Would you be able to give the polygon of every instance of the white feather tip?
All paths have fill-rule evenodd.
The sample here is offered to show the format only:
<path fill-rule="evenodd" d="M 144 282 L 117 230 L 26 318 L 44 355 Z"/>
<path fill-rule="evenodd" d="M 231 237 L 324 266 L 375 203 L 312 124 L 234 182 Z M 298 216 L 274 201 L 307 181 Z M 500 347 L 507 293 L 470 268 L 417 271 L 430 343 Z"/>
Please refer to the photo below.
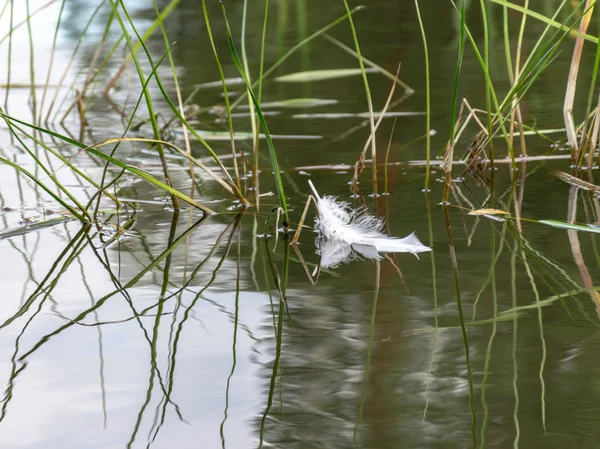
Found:
<path fill-rule="evenodd" d="M 318 216 L 315 220 L 316 227 L 319 231 L 323 239 L 329 239 L 345 245 L 351 245 L 354 250 L 363 256 L 369 258 L 377 258 L 375 253 L 404 252 L 413 253 L 418 259 L 418 253 L 431 251 L 431 248 L 422 244 L 413 232 L 405 238 L 398 238 L 390 237 L 382 232 L 384 224 L 383 220 L 367 213 L 360 209 L 352 209 L 348 203 L 337 201 L 335 197 L 328 196 L 320 197 L 310 179 L 309 185 L 317 201 Z M 342 255 L 338 245 L 334 245 L 338 256 Z M 329 251 L 321 251 L 326 254 Z"/>

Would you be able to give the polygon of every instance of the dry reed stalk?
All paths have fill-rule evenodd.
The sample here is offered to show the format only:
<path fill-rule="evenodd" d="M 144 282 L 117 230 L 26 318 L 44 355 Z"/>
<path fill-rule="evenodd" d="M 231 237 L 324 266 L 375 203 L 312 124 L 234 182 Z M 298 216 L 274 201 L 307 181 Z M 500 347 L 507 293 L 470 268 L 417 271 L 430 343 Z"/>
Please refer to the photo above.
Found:
<path fill-rule="evenodd" d="M 574 162 L 580 160 L 579 147 L 577 139 L 577 133 L 573 116 L 573 108 L 577 84 L 577 79 L 581 58 L 584 42 L 584 38 L 579 35 L 577 36 L 569 74 L 563 109 L 563 113 L 567 135 L 569 145 L 572 150 L 572 158 Z M 595 0 L 587 0 L 583 11 L 585 11 L 579 26 L 579 33 L 585 34 L 589 25 L 595 4 Z"/>
<path fill-rule="evenodd" d="M 373 139 L 375 139 L 375 134 L 385 115 L 391 103 L 395 90 L 401 66 L 401 64 L 399 64 L 396 72 L 395 79 L 385 104 L 376 123 L 375 124 L 373 130 L 368 139 L 357 161 L 354 166 L 354 174 L 351 183 L 354 192 L 356 193 L 357 189 L 358 178 L 364 168 L 366 157 L 366 153 Z M 372 164 L 373 168 L 373 192 L 377 194 L 377 169 L 376 154 L 373 154 Z"/>
<path fill-rule="evenodd" d="M 580 272 L 585 288 L 590 289 L 595 285 L 586 264 L 582 253 L 577 230 L 569 229 L 567 232 L 571 248 L 574 261 Z M 577 193 L 579 188 L 573 185 L 570 190 L 569 200 L 568 219 L 568 223 L 574 223 L 577 215 Z M 595 290 L 590 290 L 589 293 L 592 300 L 595 304 L 598 315 L 600 318 L 600 293 Z"/>
<path fill-rule="evenodd" d="M 593 157 L 593 153 L 597 145 L 598 141 L 598 137 L 600 129 L 600 95 L 599 97 L 598 103 L 595 111 L 595 115 L 590 144 L 590 152 L 588 158 L 588 167 L 591 167 Z"/>

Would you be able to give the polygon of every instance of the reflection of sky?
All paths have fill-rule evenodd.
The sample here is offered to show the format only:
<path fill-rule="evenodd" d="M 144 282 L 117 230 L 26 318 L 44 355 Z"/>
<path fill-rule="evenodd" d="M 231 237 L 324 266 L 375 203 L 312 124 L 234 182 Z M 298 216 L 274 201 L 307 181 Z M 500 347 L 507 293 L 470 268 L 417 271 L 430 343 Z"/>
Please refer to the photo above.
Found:
<path fill-rule="evenodd" d="M 5 421 L 0 424 L 0 447 L 22 448 L 99 448 L 122 447 L 131 435 L 138 412 L 145 398 L 150 366 L 150 352 L 149 345 L 136 321 L 102 326 L 102 342 L 104 354 L 104 372 L 108 418 L 107 431 L 103 429 L 98 332 L 96 327 L 73 326 L 51 339 L 29 358 L 26 369 L 18 376 Z M 179 422 L 171 406 L 167 410 L 167 418 L 154 447 L 173 447 L 196 440 L 203 441 L 205 447 L 220 447 L 219 427 L 223 418 L 226 382 L 232 366 L 232 349 L 234 294 L 213 289 L 205 293 L 184 326 L 178 346 L 176 372 L 172 399 L 180 406 L 183 416 L 192 426 Z M 248 358 L 254 342 L 242 326 L 256 331 L 262 316 L 261 310 L 269 300 L 266 294 L 244 293 L 239 301 L 239 318 L 236 349 L 238 354 L 236 370 L 231 381 L 228 417 L 224 430 L 228 447 L 243 447 L 253 438 L 248 419 L 260 412 L 260 389 L 255 376 L 257 367 Z M 77 277 L 79 270 L 74 264 L 54 293 L 60 313 L 71 317 L 89 306 L 90 300 Z M 43 336 L 66 322 L 53 314 L 48 301 L 20 340 L 20 353 L 27 351 Z M 10 358 L 13 352 L 16 335 L 25 323 L 25 319 L 20 319 L 0 332 L 0 381 L 6 385 L 11 368 Z M 169 333 L 173 315 L 165 315 L 160 322 L 158 346 L 158 362 L 163 378 L 167 372 Z M 123 298 L 116 295 L 100 308 L 99 320 L 126 318 L 131 313 Z M 135 447 L 143 447 L 162 393 L 155 384 L 152 398 L 142 422 Z M 128 290 L 138 310 L 156 300 L 156 291 L 145 288 L 133 288 Z M 97 299 L 110 285 L 105 272 L 87 270 L 88 279 Z M 18 305 L 18 288 L 5 298 L 2 314 L 4 320 Z M 51 242 L 38 248 L 40 266 L 44 265 L 44 254 L 52 246 Z M 141 320 L 151 336 L 154 317 L 146 317 Z M 184 292 L 181 302 L 186 305 L 193 301 L 194 292 Z M 13 271 L 16 285 L 24 280 Z M 85 322 L 93 322 L 95 317 L 91 316 Z M 180 309 L 178 322 L 183 315 Z"/>
<path fill-rule="evenodd" d="M 51 48 L 56 26 L 56 20 L 60 7 L 60 2 L 54 2 L 53 4 L 35 14 L 31 20 L 34 46 L 34 61 L 35 83 L 41 87 L 36 90 L 41 94 L 48 75 L 48 70 L 52 56 Z M 30 71 L 30 59 L 28 26 L 24 23 L 12 32 L 11 73 L 11 84 L 22 84 L 28 86 L 31 80 Z M 67 48 L 59 32 L 57 43 L 57 50 L 54 54 L 53 69 L 50 73 L 50 85 L 58 83 L 67 65 L 73 50 L 70 43 Z M 30 114 L 30 107 L 28 103 L 29 88 L 17 88 L 10 91 L 9 111 L 16 116 L 23 118 Z M 8 37 L 0 46 L 0 84 L 6 84 L 9 66 L 6 62 L 8 58 L 9 42 Z M 27 2 L 12 2 L 14 6 L 14 13 L 13 24 L 18 24 L 24 20 L 27 15 L 25 7 Z M 6 31 L 10 29 L 10 6 L 0 19 L 0 39 L 4 39 Z M 40 7 L 49 2 L 43 1 L 29 1 L 31 14 Z M 0 89 L 2 106 L 4 102 L 4 89 Z M 53 96 L 55 91 L 51 88 L 48 95 Z"/>

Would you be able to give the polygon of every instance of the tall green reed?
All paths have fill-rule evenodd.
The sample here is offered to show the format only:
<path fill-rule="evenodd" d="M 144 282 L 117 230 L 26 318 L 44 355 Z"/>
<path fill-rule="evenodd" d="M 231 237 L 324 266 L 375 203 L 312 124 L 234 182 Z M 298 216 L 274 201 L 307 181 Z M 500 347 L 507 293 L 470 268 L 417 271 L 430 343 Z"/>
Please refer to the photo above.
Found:
<path fill-rule="evenodd" d="M 122 19 L 117 5 L 114 0 L 109 0 L 115 17 L 120 26 L 136 68 L 139 79 L 142 85 L 146 84 L 142 67 L 138 58 L 128 31 Z M 154 135 L 154 139 L 161 140 L 161 135 L 155 112 L 154 111 L 153 100 L 147 87 L 143 87 L 143 91 L 145 100 Z M 163 170 L 165 178 L 169 186 L 172 187 L 172 183 L 167 162 L 165 157 L 163 148 L 161 144 L 157 144 L 156 147 Z M 130 25 L 136 34 L 138 34 L 131 18 L 124 4 L 121 0 L 119 3 Z M 177 195 L 170 193 L 171 200 L 175 209 L 179 209 L 179 204 Z"/>
<path fill-rule="evenodd" d="M 228 129 L 230 134 L 231 148 L 233 159 L 236 182 L 238 189 L 241 189 L 240 182 L 239 171 L 237 163 L 237 156 L 236 152 L 232 118 L 231 113 L 231 107 L 224 73 L 215 45 L 206 3 L 206 0 L 202 0 L 202 5 L 206 27 L 211 46 L 220 75 L 226 108 Z"/>
<path fill-rule="evenodd" d="M 225 4 L 221 4 L 222 10 L 225 21 L 227 37 L 230 51 L 233 61 L 240 74 L 244 80 L 246 87 L 247 93 L 251 99 L 260 123 L 263 130 L 269 151 L 269 155 L 280 205 L 284 215 L 284 228 L 288 228 L 290 223 L 288 209 L 277 156 L 271 135 L 260 105 L 254 93 L 252 84 L 246 76 L 246 72 L 238 57 L 229 22 L 227 18 Z"/>
<path fill-rule="evenodd" d="M 357 55 L 365 90 L 369 114 L 369 120 L 371 135 L 371 146 L 372 168 L 372 176 L 373 192 L 376 196 L 378 190 L 377 187 L 377 164 L 376 135 L 372 97 L 366 72 L 360 48 L 359 41 L 351 11 L 348 4 L 347 0 L 342 0 L 346 9 L 349 24 L 352 34 L 354 44 Z"/>
<path fill-rule="evenodd" d="M 430 75 L 429 56 L 426 32 L 424 26 L 419 6 L 418 0 L 415 0 L 415 7 L 423 41 L 425 64 L 425 78 L 426 100 L 426 162 L 425 189 L 427 191 L 429 190 L 430 182 L 430 170 L 431 148 L 431 107 L 430 84 Z M 463 9 L 464 7 L 464 1 L 463 3 Z"/>

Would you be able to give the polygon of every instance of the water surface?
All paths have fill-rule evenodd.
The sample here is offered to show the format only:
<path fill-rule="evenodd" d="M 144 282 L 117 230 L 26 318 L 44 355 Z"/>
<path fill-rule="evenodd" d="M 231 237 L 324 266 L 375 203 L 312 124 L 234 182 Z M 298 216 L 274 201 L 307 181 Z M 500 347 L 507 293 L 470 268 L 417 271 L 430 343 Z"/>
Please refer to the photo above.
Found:
<path fill-rule="evenodd" d="M 315 286 L 307 276 L 318 262 L 311 229 L 303 231 L 297 253 L 282 234 L 275 249 L 273 216 L 264 236 L 266 219 L 277 202 L 267 157 L 261 163 L 261 205 L 244 211 L 214 182 L 202 176 L 197 195 L 208 206 L 224 213 L 206 218 L 193 209 L 172 210 L 162 191 L 125 174 L 113 192 L 125 198 L 142 200 L 134 227 L 119 239 L 109 240 L 115 229 L 71 221 L 0 239 L 0 276 L 3 304 L 0 314 L 0 384 L 4 385 L 0 417 L 0 448 L 261 447 L 336 448 L 597 447 L 596 411 L 600 393 L 597 387 L 598 294 L 581 291 L 600 275 L 595 234 L 571 231 L 515 219 L 515 201 L 522 218 L 598 222 L 598 199 L 551 176 L 551 170 L 568 170 L 568 161 L 530 162 L 511 172 L 507 163 L 483 173 L 486 183 L 469 173 L 454 185 L 448 208 L 441 207 L 442 173 L 434 169 L 431 193 L 423 193 L 425 168 L 405 165 L 388 167 L 388 195 L 373 199 L 369 167 L 361 178 L 359 199 L 350 195 L 351 169 L 331 166 L 355 162 L 370 132 L 365 118 L 297 119 L 294 114 L 367 112 L 362 79 L 358 76 L 313 83 L 264 83 L 264 102 L 301 98 L 335 99 L 338 103 L 306 109 L 279 109 L 268 121 L 272 134 L 314 137 L 275 140 L 293 223 L 299 219 L 311 179 L 321 191 L 366 207 L 385 218 L 390 235 L 404 236 L 414 232 L 435 250 L 418 258 L 406 253 L 383 261 L 357 260 L 322 272 Z M 363 54 L 393 73 L 401 61 L 401 79 L 415 90 L 393 109 L 415 114 L 398 118 L 390 149 L 390 161 L 424 160 L 425 106 L 423 49 L 413 2 L 377 1 L 355 15 Z M 423 2 L 432 63 L 432 153 L 441 151 L 448 137 L 458 26 L 450 1 Z M 199 2 L 182 2 L 165 23 L 184 99 L 200 84 L 219 80 Z M 265 64 L 270 65 L 298 41 L 344 14 L 343 2 L 279 1 L 271 4 Z M 61 211 L 35 184 L 5 165 L 0 165 L 0 229 L 7 230 Z M 563 93 L 573 41 L 568 42 L 522 103 L 525 120 L 548 129 L 561 127 Z M 86 144 L 121 135 L 121 119 L 101 96 L 105 84 L 123 60 L 122 45 L 87 97 Z M 301 71 L 357 67 L 357 60 L 321 37 L 295 53 L 273 76 Z M 92 10 L 88 2 L 66 1 L 49 83 L 57 85 Z M 43 94 L 59 7 L 55 3 L 32 19 L 37 106 Z M 111 9 L 101 9 L 66 77 L 81 84 Z M 459 93 L 476 107 L 485 108 L 481 70 L 472 52 L 466 51 Z M 249 1 L 246 40 L 252 74 L 258 71 L 264 3 Z M 30 83 L 27 27 L 13 33 L 11 83 Z M 490 8 L 492 65 L 498 80 L 506 73 L 501 8 Z M 140 144 L 123 144 L 117 156 L 159 177 L 162 171 L 152 149 Z M 227 52 L 227 42 L 219 5 L 209 4 L 213 31 L 226 77 L 239 76 Z M 0 131 L 0 155 L 44 177 L 4 125 Z M 5 111 L 25 121 L 32 121 L 33 102 L 29 88 L 10 88 Z M 115 102 L 131 110 L 139 92 L 131 66 L 112 93 Z M 376 111 L 382 109 L 392 81 L 378 74 L 368 74 Z M 156 16 L 145 2 L 126 2 L 138 26 L 144 31 Z M 199 90 L 193 100 L 203 108 L 223 103 L 219 87 Z M 175 185 L 185 192 L 192 188 L 185 161 L 171 162 Z M 484 206 L 512 211 L 505 222 L 466 214 Z M 61 168 L 62 181 L 83 201 L 94 193 Z M 240 38 L 243 3 L 226 4 L 236 39 Z M 99 180 L 103 164 L 81 153 L 77 165 Z M 380 155 L 385 152 L 394 119 L 384 119 L 376 137 Z M 202 113 L 197 127 L 213 131 L 228 130 L 214 115 Z M 529 154 L 547 154 L 551 148 L 547 141 L 533 137 L 527 141 Z M 477 40 L 482 38 L 479 7 L 471 1 L 469 19 Z M 156 61 L 166 51 L 159 31 L 147 43 Z M 532 20 L 526 29 L 525 47 L 531 46 L 544 27 Z M 581 68 L 582 86 L 593 64 L 593 49 L 587 48 Z M 350 30 L 344 22 L 330 33 L 352 47 Z M 173 100 L 176 96 L 168 64 L 158 70 Z M 159 113 L 171 115 L 155 84 L 150 85 Z M 71 156 L 77 149 L 46 136 L 44 142 Z M 559 2 L 531 2 L 532 8 L 550 15 Z M 80 130 L 77 116 L 71 113 L 64 124 L 76 136 Z M 220 155 L 230 154 L 229 141 L 210 142 Z M 234 120 L 237 131 L 251 131 L 247 117 Z M 121 210 L 108 222 L 123 224 L 131 211 Z M 464 151 L 477 128 L 471 127 L 458 147 Z M 107 35 L 111 45 L 121 36 L 116 24 Z M 236 148 L 250 155 L 252 142 L 243 139 Z M 196 142 L 192 147 L 197 158 L 206 158 L 207 152 Z M 16 1 L 14 17 L 23 17 L 25 7 Z M 511 24 L 518 26 L 520 15 L 510 13 Z M 151 136 L 150 127 L 141 127 L 138 135 Z M 9 48 L 3 42 L 1 57 L 6 62 Z M 241 85 L 229 87 L 234 95 L 242 93 Z M 584 94 L 575 107 L 585 110 Z M 56 91 L 49 89 L 45 109 Z M 108 199 L 102 207 L 115 212 Z M 43 4 L 31 1 L 32 11 Z"/>

